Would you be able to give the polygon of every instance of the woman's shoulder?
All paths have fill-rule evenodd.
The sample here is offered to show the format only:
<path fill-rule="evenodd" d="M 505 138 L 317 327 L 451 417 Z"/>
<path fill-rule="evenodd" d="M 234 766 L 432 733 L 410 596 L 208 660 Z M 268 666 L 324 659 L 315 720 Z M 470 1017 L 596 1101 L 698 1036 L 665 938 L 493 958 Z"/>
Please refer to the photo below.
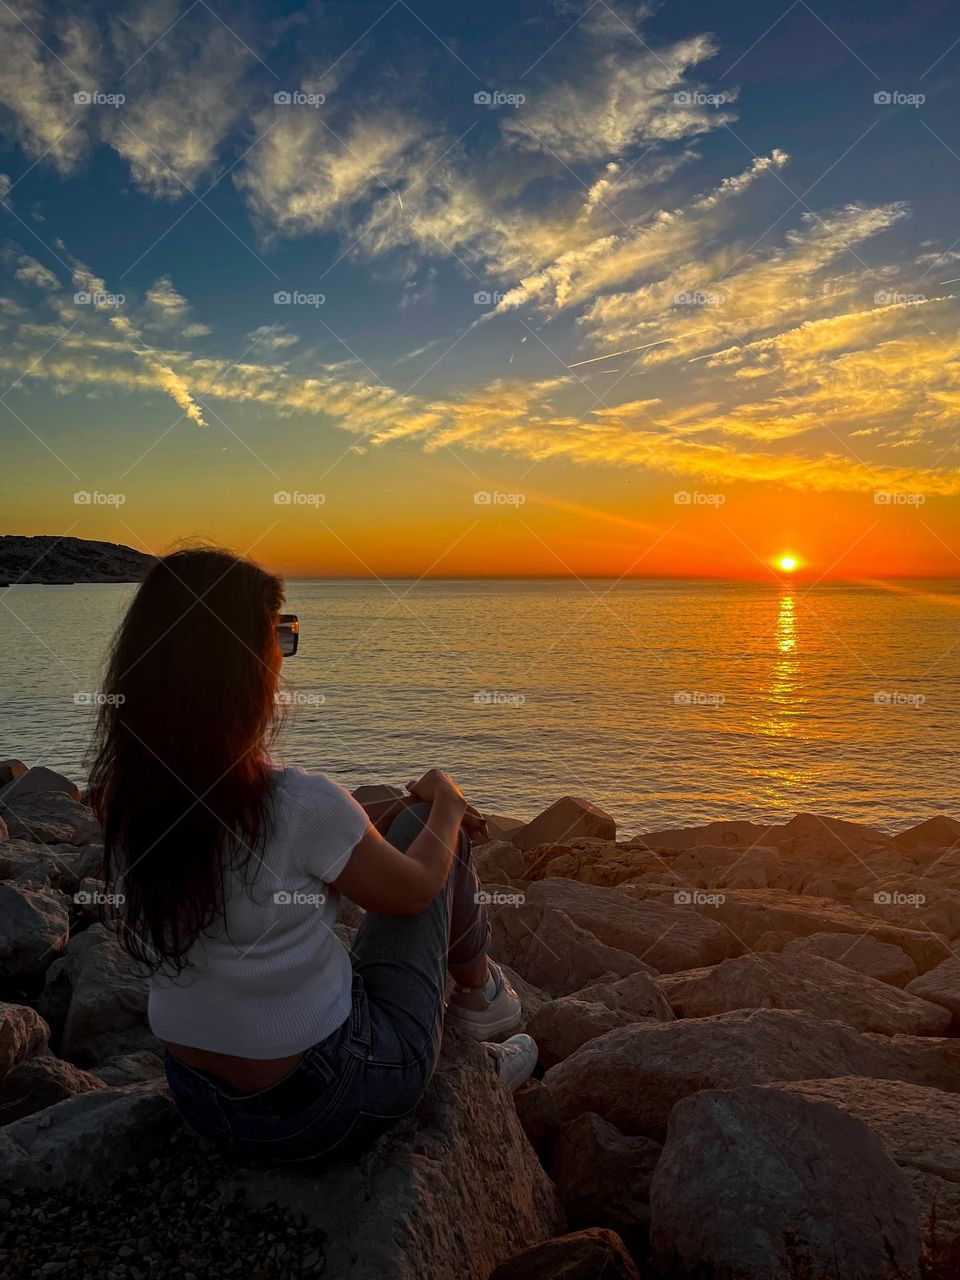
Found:
<path fill-rule="evenodd" d="M 331 821 L 348 822 L 359 825 L 362 834 L 367 819 L 364 811 L 346 788 L 325 773 L 300 767 L 275 765 L 272 770 L 272 780 L 280 810 L 331 823 Z"/>

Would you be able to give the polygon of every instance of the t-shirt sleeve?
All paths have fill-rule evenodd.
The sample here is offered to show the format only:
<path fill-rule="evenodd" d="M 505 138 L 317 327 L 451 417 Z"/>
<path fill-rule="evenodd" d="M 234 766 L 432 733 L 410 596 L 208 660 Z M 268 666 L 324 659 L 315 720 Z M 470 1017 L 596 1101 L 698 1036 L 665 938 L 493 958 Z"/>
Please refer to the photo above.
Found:
<path fill-rule="evenodd" d="M 336 880 L 346 866 L 354 849 L 362 838 L 369 824 L 368 815 L 348 791 L 323 773 L 310 773 L 303 770 L 288 770 L 288 777 L 292 774 L 291 800 L 296 806 L 296 848 L 291 851 L 294 864 L 308 875 L 327 883 Z"/>

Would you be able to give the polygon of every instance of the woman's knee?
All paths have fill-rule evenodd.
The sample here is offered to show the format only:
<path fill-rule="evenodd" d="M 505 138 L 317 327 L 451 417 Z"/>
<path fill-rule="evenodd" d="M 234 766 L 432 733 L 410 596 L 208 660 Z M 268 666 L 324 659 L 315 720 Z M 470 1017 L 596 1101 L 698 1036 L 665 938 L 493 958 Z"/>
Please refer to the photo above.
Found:
<path fill-rule="evenodd" d="M 388 829 L 386 838 L 394 847 L 402 850 L 408 848 L 424 828 L 429 818 L 431 807 L 429 803 L 423 802 L 418 802 L 407 807 L 395 818 Z"/>

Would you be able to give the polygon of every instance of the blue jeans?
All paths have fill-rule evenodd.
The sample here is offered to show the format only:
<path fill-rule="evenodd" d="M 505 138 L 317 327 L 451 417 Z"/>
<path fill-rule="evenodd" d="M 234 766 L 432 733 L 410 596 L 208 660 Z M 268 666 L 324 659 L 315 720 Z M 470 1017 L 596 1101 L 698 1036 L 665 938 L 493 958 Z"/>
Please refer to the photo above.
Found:
<path fill-rule="evenodd" d="M 478 882 L 470 861 L 470 840 L 461 830 L 455 859 L 443 889 L 426 911 L 412 918 L 365 914 L 351 952 L 353 970 L 351 1014 L 339 1029 L 307 1050 L 298 1065 L 279 1082 L 257 1093 L 242 1093 L 165 1053 L 166 1075 L 174 1101 L 188 1126 L 212 1145 L 242 1157 L 297 1166 L 331 1154 L 364 1149 L 416 1107 L 433 1073 L 440 1047 L 447 968 L 470 965 L 486 953 L 490 931 L 484 910 L 476 901 Z M 401 812 L 386 836 L 396 848 L 407 849 L 424 826 L 430 806 L 420 803 Z"/>

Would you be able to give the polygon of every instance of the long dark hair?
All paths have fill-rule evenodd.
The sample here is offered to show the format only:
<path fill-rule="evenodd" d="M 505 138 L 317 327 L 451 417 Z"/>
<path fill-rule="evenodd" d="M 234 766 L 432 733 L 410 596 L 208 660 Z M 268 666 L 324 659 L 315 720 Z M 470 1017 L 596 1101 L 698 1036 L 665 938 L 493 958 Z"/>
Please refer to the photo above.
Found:
<path fill-rule="evenodd" d="M 91 801 L 104 828 L 104 870 L 108 890 L 123 897 L 116 923 L 123 948 L 154 970 L 167 963 L 180 972 L 191 944 L 213 923 L 221 909 L 226 861 L 244 865 L 262 844 L 268 830 L 269 738 L 277 723 L 276 702 L 280 660 L 275 624 L 283 598 L 283 582 L 257 565 L 220 548 L 201 547 L 176 551 L 155 563 L 139 588 L 114 639 L 101 694 L 90 783 Z"/>

